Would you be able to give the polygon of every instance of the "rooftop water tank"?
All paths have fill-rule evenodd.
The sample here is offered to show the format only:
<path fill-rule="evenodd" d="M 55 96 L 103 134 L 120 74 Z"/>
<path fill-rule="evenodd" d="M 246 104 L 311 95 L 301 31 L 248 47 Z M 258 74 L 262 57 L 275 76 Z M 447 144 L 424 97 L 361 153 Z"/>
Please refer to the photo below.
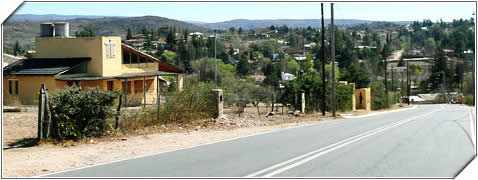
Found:
<path fill-rule="evenodd" d="M 55 22 L 54 25 L 54 31 L 55 37 L 67 37 L 68 39 L 69 35 L 69 23 L 65 22 Z"/>
<path fill-rule="evenodd" d="M 40 25 L 40 37 L 53 37 L 54 28 L 54 24 L 52 23 L 43 23 L 41 24 Z"/>

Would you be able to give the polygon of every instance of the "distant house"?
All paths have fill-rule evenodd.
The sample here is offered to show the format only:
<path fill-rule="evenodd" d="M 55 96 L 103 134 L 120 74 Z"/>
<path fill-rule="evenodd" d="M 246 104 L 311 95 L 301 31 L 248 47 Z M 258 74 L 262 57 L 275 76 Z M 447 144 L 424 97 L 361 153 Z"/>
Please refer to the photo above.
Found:
<path fill-rule="evenodd" d="M 167 43 L 165 41 L 159 40 L 161 41 L 151 41 L 152 45 L 156 48 L 160 47 L 164 48 Z"/>
<path fill-rule="evenodd" d="M 363 48 L 370 49 L 376 49 L 376 46 L 364 46 L 360 45 L 355 47 L 357 49 L 365 49 Z"/>
<path fill-rule="evenodd" d="M 273 59 L 271 60 L 276 61 L 280 60 L 280 55 L 278 54 L 273 54 Z"/>
<path fill-rule="evenodd" d="M 240 53 L 239 49 L 237 48 L 232 49 L 234 50 L 233 55 L 236 55 Z"/>
<path fill-rule="evenodd" d="M 89 87 L 97 87 L 101 89 L 110 91 L 117 90 L 124 92 L 125 103 L 133 97 L 141 103 L 152 103 L 157 99 L 156 92 L 159 85 L 167 83 L 161 76 L 175 76 L 178 85 L 177 89 L 181 91 L 183 80 L 182 69 L 161 61 L 149 55 L 139 51 L 130 46 L 121 43 L 121 37 L 108 36 L 96 37 L 81 37 L 75 38 L 53 37 L 50 36 L 46 37 L 36 37 L 35 42 L 36 53 L 34 58 L 20 60 L 3 68 L 3 95 L 4 99 L 10 99 L 14 98 L 19 100 L 21 104 L 35 104 L 35 100 L 38 96 L 38 90 L 43 83 L 51 93 L 63 88 L 74 85 L 84 88 Z"/>
<path fill-rule="evenodd" d="M 159 31 L 160 29 L 160 33 L 164 34 L 168 33 L 169 29 L 169 27 L 160 27 Z"/>
<path fill-rule="evenodd" d="M 448 56 L 451 57 L 451 56 L 455 56 L 455 51 L 450 49 L 443 49 L 443 51 L 447 57 Z"/>
<path fill-rule="evenodd" d="M 125 40 L 125 44 L 129 45 L 130 46 L 136 46 L 134 47 L 143 46 L 144 44 L 144 39 L 128 39 L 130 40 Z"/>
<path fill-rule="evenodd" d="M 294 75 L 289 73 L 281 72 L 281 80 L 286 81 L 290 81 L 295 79 L 295 76 Z"/>
<path fill-rule="evenodd" d="M 265 78 L 265 76 L 263 75 L 251 75 L 247 77 L 252 78 L 257 82 L 263 82 Z"/>
<path fill-rule="evenodd" d="M 304 56 L 297 56 L 293 58 L 297 61 L 301 61 L 306 59 L 306 57 Z"/>
<path fill-rule="evenodd" d="M 423 51 L 414 49 L 409 51 L 408 50 L 407 55 L 412 56 L 422 56 L 423 58 L 424 54 Z"/>
<path fill-rule="evenodd" d="M 270 35 L 266 33 L 260 33 L 255 35 L 257 36 L 255 37 L 269 38 L 270 38 Z"/>
<path fill-rule="evenodd" d="M 316 47 L 316 43 L 312 42 L 313 43 L 305 44 L 304 47 L 309 49 L 312 48 Z"/>
<path fill-rule="evenodd" d="M 203 36 L 203 33 L 199 32 L 196 32 L 188 34 L 191 36 L 196 36 L 200 37 Z"/>

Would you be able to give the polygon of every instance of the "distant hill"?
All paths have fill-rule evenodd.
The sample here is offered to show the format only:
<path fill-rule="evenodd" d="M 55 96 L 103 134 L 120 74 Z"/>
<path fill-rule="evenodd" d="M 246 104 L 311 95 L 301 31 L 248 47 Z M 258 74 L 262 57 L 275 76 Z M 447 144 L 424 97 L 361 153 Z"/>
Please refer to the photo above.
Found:
<path fill-rule="evenodd" d="M 321 27 L 321 19 L 279 19 L 259 20 L 235 19 L 235 20 L 213 23 L 195 22 L 191 22 L 193 23 L 206 28 L 217 29 L 226 29 L 232 27 L 237 28 L 241 27 L 245 29 L 252 29 L 269 27 L 273 25 L 278 26 L 286 25 L 291 28 L 304 27 L 310 26 L 313 27 Z M 337 25 L 346 26 L 354 25 L 359 24 L 370 24 L 377 21 L 350 19 L 335 19 L 334 23 Z M 393 22 L 399 24 L 407 24 L 411 22 L 406 21 L 401 21 L 399 22 Z M 330 19 L 324 19 L 324 23 L 327 25 L 330 23 Z"/>
<path fill-rule="evenodd" d="M 138 32 L 145 26 L 148 30 L 152 29 L 155 31 L 161 27 L 174 27 L 179 31 L 186 29 L 190 31 L 197 31 L 204 32 L 208 29 L 196 25 L 176 20 L 155 16 L 144 16 L 142 17 L 106 17 L 94 19 L 84 18 L 80 18 L 68 20 L 62 20 L 70 23 L 70 36 L 74 35 L 74 33 L 83 27 L 90 26 L 92 27 L 97 35 L 108 35 L 125 37 L 129 26 L 133 32 Z M 16 21 L 8 20 L 4 25 L 4 45 L 11 48 L 17 39 L 21 45 L 34 47 L 34 38 L 39 35 L 40 29 L 40 24 L 46 21 Z"/>
<path fill-rule="evenodd" d="M 68 15 L 48 14 L 42 15 L 28 14 L 15 14 L 10 17 L 6 20 L 11 22 L 13 21 L 17 22 L 34 21 L 48 21 L 67 20 L 76 19 L 80 18 L 91 19 L 95 19 L 107 17 L 108 16 L 98 16 L 78 15 Z"/>

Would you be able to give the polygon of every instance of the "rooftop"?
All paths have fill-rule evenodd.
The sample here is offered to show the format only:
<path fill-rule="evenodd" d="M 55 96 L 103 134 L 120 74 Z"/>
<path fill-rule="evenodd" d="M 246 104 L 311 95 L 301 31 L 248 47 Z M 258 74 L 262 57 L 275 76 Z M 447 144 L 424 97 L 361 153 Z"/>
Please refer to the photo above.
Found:
<path fill-rule="evenodd" d="M 56 75 L 65 72 L 78 66 L 92 59 L 89 57 L 73 57 L 71 58 L 41 58 L 23 59 L 15 62 L 3 68 L 3 72 L 6 74 L 21 75 Z"/>

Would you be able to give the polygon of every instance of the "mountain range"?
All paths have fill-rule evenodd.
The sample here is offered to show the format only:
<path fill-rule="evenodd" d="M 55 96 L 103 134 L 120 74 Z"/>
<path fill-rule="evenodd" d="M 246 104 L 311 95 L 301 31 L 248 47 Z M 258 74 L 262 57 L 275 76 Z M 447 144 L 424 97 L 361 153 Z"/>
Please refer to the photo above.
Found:
<path fill-rule="evenodd" d="M 309 26 L 314 27 L 321 27 L 321 19 L 266 19 L 260 20 L 238 19 L 233 20 L 214 23 L 207 23 L 203 22 L 191 21 L 190 22 L 197 25 L 212 29 L 226 29 L 232 27 L 237 28 L 241 27 L 245 29 L 253 29 L 269 27 L 273 25 L 278 26 L 286 25 L 290 28 L 307 27 Z M 361 20 L 355 19 L 335 19 L 334 22 L 337 25 L 344 26 L 348 26 L 360 24 L 369 24 L 380 21 Z M 400 24 L 400 25 L 412 23 L 412 21 L 397 21 L 392 23 Z M 327 25 L 330 23 L 330 19 L 325 19 L 323 24 Z"/>
<path fill-rule="evenodd" d="M 291 28 L 304 27 L 310 26 L 313 27 L 320 27 L 321 23 L 320 19 L 269 19 L 258 20 L 238 19 L 221 22 L 211 23 L 196 21 L 182 21 L 156 16 L 128 17 L 120 17 L 71 15 L 66 15 L 48 14 L 44 15 L 24 14 L 14 14 L 3 23 L 4 33 L 4 45 L 11 48 L 16 41 L 28 48 L 32 48 L 35 36 L 39 34 L 41 23 L 51 21 L 65 21 L 70 23 L 70 35 L 84 27 L 91 26 L 98 35 L 108 35 L 121 36 L 125 38 L 128 27 L 132 29 L 133 33 L 138 32 L 144 27 L 148 29 L 156 30 L 160 27 L 174 27 L 179 31 L 187 29 L 191 32 L 197 31 L 204 32 L 214 29 L 227 29 L 231 27 L 238 28 L 249 29 L 264 28 L 272 26 L 279 26 L 286 25 Z M 370 24 L 378 21 L 361 20 L 355 19 L 336 19 L 335 24 L 342 26 L 347 26 L 359 24 Z M 399 22 L 392 22 L 398 24 L 408 24 L 412 21 L 401 21 Z M 325 19 L 325 24 L 329 24 L 331 20 Z"/>

